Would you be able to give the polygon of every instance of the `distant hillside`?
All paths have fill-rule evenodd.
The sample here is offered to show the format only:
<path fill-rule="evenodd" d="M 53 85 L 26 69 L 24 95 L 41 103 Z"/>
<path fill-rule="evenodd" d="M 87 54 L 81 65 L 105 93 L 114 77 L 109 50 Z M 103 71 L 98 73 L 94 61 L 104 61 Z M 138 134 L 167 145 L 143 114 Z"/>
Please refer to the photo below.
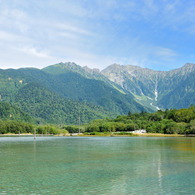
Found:
<path fill-rule="evenodd" d="M 3 120 L 12 120 L 21 121 L 30 122 L 30 123 L 34 122 L 32 118 L 33 117 L 31 117 L 27 114 L 22 111 L 18 108 L 8 103 L 2 102 L 0 102 L 0 119 Z"/>
<path fill-rule="evenodd" d="M 108 67 L 101 72 L 103 75 L 119 85 L 124 89 L 127 90 L 134 95 L 138 102 L 142 103 L 144 105 L 148 106 L 150 105 L 162 108 L 162 109 L 169 108 L 186 108 L 190 106 L 190 104 L 195 104 L 195 89 L 194 84 L 195 64 L 188 63 L 181 68 L 169 71 L 154 71 L 146 68 L 142 68 L 137 66 L 126 65 L 126 66 L 114 64 Z"/>
<path fill-rule="evenodd" d="M 80 112 L 81 123 L 92 121 L 91 120 L 99 118 L 104 118 L 108 116 L 112 116 L 112 114 L 107 111 L 105 111 L 102 107 L 98 106 L 91 105 L 86 103 L 81 103 L 73 101 L 72 100 L 63 98 L 56 94 L 50 91 L 36 83 L 29 83 L 18 91 L 15 96 L 15 104 L 27 113 L 29 113 L 32 117 L 36 119 L 43 124 L 44 122 L 51 123 L 55 123 L 64 124 L 62 123 L 71 124 L 78 124 L 79 112 Z"/>
<path fill-rule="evenodd" d="M 115 83 L 111 81 L 106 77 L 102 74 L 101 74 L 99 69 L 91 69 L 86 66 L 84 67 L 82 67 L 76 64 L 77 63 L 70 62 L 62 63 L 61 61 L 61 63 L 53 65 L 51 65 L 47 67 L 42 69 L 43 71 L 52 75 L 58 75 L 72 72 L 77 73 L 85 78 L 99 80 L 104 82 L 110 86 L 115 88 L 116 89 L 120 92 L 124 94 L 128 94 L 130 93 L 122 88 L 122 87 Z"/>
<path fill-rule="evenodd" d="M 41 123 L 64 123 L 69 124 L 78 123 L 78 119 L 79 111 L 80 109 L 81 122 L 83 123 L 95 119 L 115 116 L 116 114 L 110 112 L 99 106 L 90 104 L 86 102 L 80 103 L 63 97 L 55 93 L 54 90 L 52 93 L 53 84 L 55 83 L 55 79 L 48 74 L 42 71 L 37 69 L 26 68 L 15 70 L 11 69 L 7 70 L 0 70 L 0 100 L 3 102 L 8 102 L 16 106 L 24 112 L 28 113 L 31 116 L 37 121 Z M 18 117 L 14 119 L 19 120 Z"/>
<path fill-rule="evenodd" d="M 104 80 L 104 76 L 100 75 L 98 76 L 102 78 L 101 80 L 97 80 L 97 75 L 95 79 L 90 79 L 94 76 L 89 76 L 90 73 L 86 72 L 80 66 L 73 64 L 73 71 L 71 71 L 70 64 L 59 64 L 58 65 L 50 66 L 42 70 L 48 73 L 52 73 L 54 75 L 53 78 L 55 77 L 54 81 L 51 86 L 54 91 L 59 94 L 72 99 L 79 101 L 84 101 L 89 102 L 96 105 L 99 105 L 112 112 L 117 114 L 122 114 L 130 112 L 153 111 L 141 105 L 134 101 L 134 97 L 130 94 L 126 94 L 121 90 L 113 85 L 112 85 Z M 84 75 L 89 75 L 85 77 Z"/>

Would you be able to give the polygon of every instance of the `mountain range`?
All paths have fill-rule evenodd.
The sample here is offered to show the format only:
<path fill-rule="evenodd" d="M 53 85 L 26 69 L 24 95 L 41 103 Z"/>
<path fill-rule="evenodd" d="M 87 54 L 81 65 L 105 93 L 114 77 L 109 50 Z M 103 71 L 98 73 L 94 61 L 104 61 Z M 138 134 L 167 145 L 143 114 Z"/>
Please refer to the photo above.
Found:
<path fill-rule="evenodd" d="M 169 71 L 156 71 L 136 66 L 114 64 L 101 71 L 97 69 L 91 69 L 87 67 L 82 67 L 74 63 L 68 62 L 66 63 L 61 63 L 49 66 L 40 70 L 35 68 L 28 68 L 0 70 L 0 97 L 1 103 L 9 103 L 14 108 L 29 115 L 37 123 L 60 123 L 74 124 L 78 123 L 78 117 L 80 116 L 81 122 L 84 123 L 98 118 L 113 117 L 131 112 L 152 112 L 158 109 L 189 107 L 191 104 L 195 104 L 194 86 L 195 76 L 195 64 L 187 64 L 181 68 Z"/>
<path fill-rule="evenodd" d="M 112 81 L 116 83 L 126 90 L 133 94 L 137 101 L 143 105 L 147 105 L 149 104 L 154 107 L 158 109 L 175 108 L 179 109 L 180 108 L 189 107 L 190 105 L 195 103 L 195 92 L 194 94 L 195 86 L 195 64 L 186 63 L 182 68 L 169 71 L 154 71 L 146 68 L 142 68 L 137 66 L 132 66 L 128 65 L 124 66 L 114 64 L 103 70 L 101 73 Z"/>

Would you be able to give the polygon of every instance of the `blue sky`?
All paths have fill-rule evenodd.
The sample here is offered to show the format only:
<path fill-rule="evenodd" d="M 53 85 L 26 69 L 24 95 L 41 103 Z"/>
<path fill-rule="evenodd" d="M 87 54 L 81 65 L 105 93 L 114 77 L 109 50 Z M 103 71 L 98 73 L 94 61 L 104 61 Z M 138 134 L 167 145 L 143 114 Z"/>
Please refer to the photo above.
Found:
<path fill-rule="evenodd" d="M 128 0 L 28 0 L 0 0 L 0 68 L 4 69 L 7 68 L 32 67 L 41 68 L 55 63 L 71 61 L 83 66 L 102 69 L 113 63 L 136 65 L 156 70 L 169 70 L 181 67 L 188 62 L 195 63 L 195 0 Z"/>

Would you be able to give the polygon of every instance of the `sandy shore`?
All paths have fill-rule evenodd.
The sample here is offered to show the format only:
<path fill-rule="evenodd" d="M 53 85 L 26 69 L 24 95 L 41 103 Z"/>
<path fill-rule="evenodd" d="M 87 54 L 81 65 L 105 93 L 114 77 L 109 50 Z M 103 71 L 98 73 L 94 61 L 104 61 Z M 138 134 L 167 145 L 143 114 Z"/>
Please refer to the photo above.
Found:
<path fill-rule="evenodd" d="M 176 134 L 167 134 L 153 133 L 141 133 L 139 134 L 134 134 L 132 135 L 139 136 L 145 136 L 148 137 L 146 136 L 153 137 L 182 137 L 186 135 Z"/>
<path fill-rule="evenodd" d="M 133 133 L 130 135 L 120 135 L 112 134 L 113 137 L 125 137 L 123 136 L 128 137 L 136 136 L 145 137 L 183 137 L 186 135 L 174 134 L 168 134 L 152 133 Z M 94 137 L 102 136 L 109 137 L 112 135 L 110 134 L 102 134 L 104 133 L 97 135 L 78 135 L 81 136 L 96 136 Z"/>

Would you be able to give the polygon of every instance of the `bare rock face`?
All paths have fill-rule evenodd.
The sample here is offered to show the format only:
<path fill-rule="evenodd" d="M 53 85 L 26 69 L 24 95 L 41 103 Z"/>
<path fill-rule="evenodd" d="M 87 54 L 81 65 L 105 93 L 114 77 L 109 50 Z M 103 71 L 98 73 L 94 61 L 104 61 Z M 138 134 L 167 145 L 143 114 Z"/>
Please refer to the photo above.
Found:
<path fill-rule="evenodd" d="M 138 102 L 141 98 L 137 96 L 147 97 L 146 98 L 154 101 L 149 104 L 155 105 L 159 105 L 163 108 L 176 107 L 184 107 L 190 105 L 190 103 L 194 104 L 195 98 L 189 98 L 192 100 L 185 100 L 188 96 L 187 91 L 190 91 L 190 95 L 194 90 L 194 81 L 192 79 L 195 73 L 195 64 L 187 63 L 182 67 L 174 70 L 168 71 L 155 71 L 145 68 L 137 67 L 139 66 L 113 64 L 100 72 L 111 81 L 116 83 L 126 90 L 133 94 L 137 98 Z M 181 91 L 184 91 L 180 88 L 184 88 L 186 93 L 182 94 L 178 92 L 179 88 Z M 177 91 L 178 97 L 174 97 L 173 91 Z M 191 95 L 194 97 L 194 94 Z M 180 100 L 181 102 L 177 101 Z M 185 102 L 187 103 L 180 103 Z M 191 87 L 188 86 L 191 85 Z"/>
<path fill-rule="evenodd" d="M 91 74 L 96 73 L 100 73 L 100 70 L 96 68 L 92 69 L 88 68 L 90 67 L 84 66 L 83 69 L 87 72 Z"/>

